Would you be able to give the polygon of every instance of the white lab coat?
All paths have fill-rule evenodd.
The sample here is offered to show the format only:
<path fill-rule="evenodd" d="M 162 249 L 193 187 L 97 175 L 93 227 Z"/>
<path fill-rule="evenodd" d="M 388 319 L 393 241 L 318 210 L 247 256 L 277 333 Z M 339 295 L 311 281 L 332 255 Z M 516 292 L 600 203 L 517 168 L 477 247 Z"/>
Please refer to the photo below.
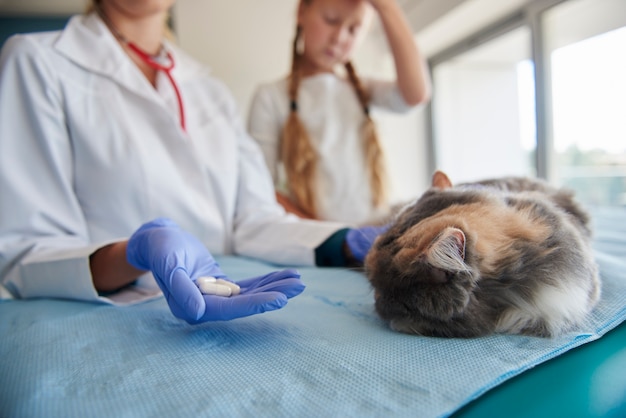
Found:
<path fill-rule="evenodd" d="M 186 133 L 180 126 L 174 92 L 165 75 L 160 73 L 156 91 L 129 58 L 97 15 L 74 16 L 63 31 L 17 36 L 7 41 L 0 57 L 0 277 L 5 288 L 15 297 L 55 297 L 121 303 L 137 301 L 157 294 L 152 277 L 143 277 L 136 285 L 107 298 L 99 296 L 93 286 L 88 256 L 104 244 L 127 238 L 143 223 L 165 215 L 199 238 L 213 254 L 238 254 L 287 265 L 314 265 L 314 249 L 343 225 L 305 221 L 285 213 L 275 200 L 272 182 L 258 146 L 246 133 L 231 95 L 222 83 L 208 75 L 207 69 L 172 45 L 167 46 L 177 63 L 173 73 L 183 98 L 187 122 Z"/>

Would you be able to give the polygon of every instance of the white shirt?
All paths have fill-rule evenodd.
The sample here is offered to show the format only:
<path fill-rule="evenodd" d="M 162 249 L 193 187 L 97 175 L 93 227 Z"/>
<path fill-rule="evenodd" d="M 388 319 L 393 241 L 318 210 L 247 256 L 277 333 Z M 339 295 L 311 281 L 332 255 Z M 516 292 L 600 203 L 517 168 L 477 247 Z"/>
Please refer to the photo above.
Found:
<path fill-rule="evenodd" d="M 135 287 L 104 299 L 93 288 L 88 256 L 104 244 L 127 238 L 142 224 L 159 216 L 167 216 L 200 239 L 213 254 L 238 254 L 282 264 L 314 265 L 314 249 L 343 225 L 302 221 L 285 213 L 275 200 L 274 190 L 259 148 L 245 132 L 232 97 L 223 84 L 208 75 L 207 69 L 172 45 L 167 44 L 176 64 L 172 74 L 180 87 L 186 114 L 187 132 L 181 129 L 173 90 L 165 75 L 160 73 L 156 90 L 144 77 L 99 18 L 94 14 L 74 17 L 63 31 L 15 36 L 6 42 L 0 59 L 0 281 L 14 297 L 58 297 L 109 302 L 131 302 L 156 293 L 152 276 L 143 277 Z"/>
<path fill-rule="evenodd" d="M 365 150 L 362 128 L 365 118 L 364 111 L 350 82 L 329 72 L 302 79 L 298 92 L 298 114 L 311 138 L 312 145 L 319 157 L 315 183 L 317 216 L 321 219 L 359 224 L 380 217 L 384 210 L 373 206 L 368 170 L 365 159 Z M 251 104 L 248 122 L 248 129 L 251 135 L 260 144 L 277 191 L 290 196 L 284 167 L 279 157 L 281 131 L 290 112 L 287 78 L 258 87 Z M 382 109 L 397 112 L 405 112 L 411 109 L 404 101 L 395 83 L 363 79 L 363 84 L 371 96 L 371 110 Z"/>

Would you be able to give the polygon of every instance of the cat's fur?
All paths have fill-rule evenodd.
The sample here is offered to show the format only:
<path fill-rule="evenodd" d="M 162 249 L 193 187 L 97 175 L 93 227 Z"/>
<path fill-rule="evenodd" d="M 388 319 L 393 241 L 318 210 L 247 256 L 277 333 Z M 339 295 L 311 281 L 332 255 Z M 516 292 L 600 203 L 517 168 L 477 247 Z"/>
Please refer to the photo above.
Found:
<path fill-rule="evenodd" d="M 528 178 L 502 178 L 453 187 L 447 176 L 438 170 L 433 176 L 432 187 L 399 214 L 388 231 L 377 239 L 365 260 L 365 271 L 375 292 L 376 311 L 396 331 L 421 335 L 447 337 L 473 337 L 494 333 L 522 334 L 550 337 L 582 324 L 600 297 L 600 280 L 590 247 L 591 233 L 589 216 L 575 201 L 570 191 L 554 188 L 545 182 Z"/>

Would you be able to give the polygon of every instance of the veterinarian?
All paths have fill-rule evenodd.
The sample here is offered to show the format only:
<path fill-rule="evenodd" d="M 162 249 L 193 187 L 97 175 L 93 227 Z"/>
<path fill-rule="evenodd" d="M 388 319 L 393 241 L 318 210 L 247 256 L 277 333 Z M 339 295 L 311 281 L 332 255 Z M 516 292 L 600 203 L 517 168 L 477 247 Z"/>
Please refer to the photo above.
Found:
<path fill-rule="evenodd" d="M 280 308 L 305 288 L 295 270 L 275 271 L 240 283 L 241 294 L 229 298 L 202 294 L 193 281 L 204 276 L 227 278 L 210 254 L 237 254 L 285 265 L 346 265 L 351 258 L 361 263 L 379 229 L 346 229 L 342 224 L 305 221 L 286 213 L 276 201 L 272 182 L 257 144 L 246 134 L 235 109 L 235 103 L 224 84 L 208 75 L 207 69 L 166 39 L 165 19 L 174 0 L 98 0 L 89 13 L 73 17 L 62 31 L 14 36 L 6 42 L 0 57 L 0 276 L 3 296 L 20 298 L 53 297 L 124 304 L 136 302 L 163 293 L 173 314 L 189 323 L 233 319 Z"/>
<path fill-rule="evenodd" d="M 374 109 L 397 112 L 405 112 L 428 101 L 430 96 L 430 82 L 426 64 L 418 49 L 407 21 L 396 0 L 300 0 L 297 11 L 297 26 L 292 51 L 292 69 L 287 77 L 258 87 L 250 107 L 248 130 L 260 145 L 273 178 L 279 201 L 289 211 L 303 217 L 361 224 L 370 222 L 386 215 L 389 208 L 386 193 L 388 188 L 383 154 L 372 116 Z M 375 15 L 379 17 L 395 62 L 396 79 L 387 81 L 359 78 L 350 60 Z"/>

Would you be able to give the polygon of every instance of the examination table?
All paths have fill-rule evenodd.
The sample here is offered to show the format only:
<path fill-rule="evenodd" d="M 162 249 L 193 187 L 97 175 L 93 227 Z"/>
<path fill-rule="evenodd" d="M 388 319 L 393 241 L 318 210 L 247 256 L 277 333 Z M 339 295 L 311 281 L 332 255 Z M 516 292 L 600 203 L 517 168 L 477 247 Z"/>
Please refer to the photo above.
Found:
<path fill-rule="evenodd" d="M 280 310 L 242 319 L 191 326 L 173 317 L 163 299 L 124 307 L 59 300 L 11 300 L 0 302 L 0 417 L 437 417 L 626 417 L 626 278 L 626 210 L 594 210 L 595 237 L 594 248 L 603 280 L 603 295 L 588 324 L 556 339 L 499 335 L 473 339 L 440 339 L 393 333 L 374 313 L 372 290 L 362 272 L 328 268 L 299 268 L 307 289 Z M 278 267 L 239 257 L 218 257 L 221 267 L 233 279 L 242 279 L 274 270 Z"/>

